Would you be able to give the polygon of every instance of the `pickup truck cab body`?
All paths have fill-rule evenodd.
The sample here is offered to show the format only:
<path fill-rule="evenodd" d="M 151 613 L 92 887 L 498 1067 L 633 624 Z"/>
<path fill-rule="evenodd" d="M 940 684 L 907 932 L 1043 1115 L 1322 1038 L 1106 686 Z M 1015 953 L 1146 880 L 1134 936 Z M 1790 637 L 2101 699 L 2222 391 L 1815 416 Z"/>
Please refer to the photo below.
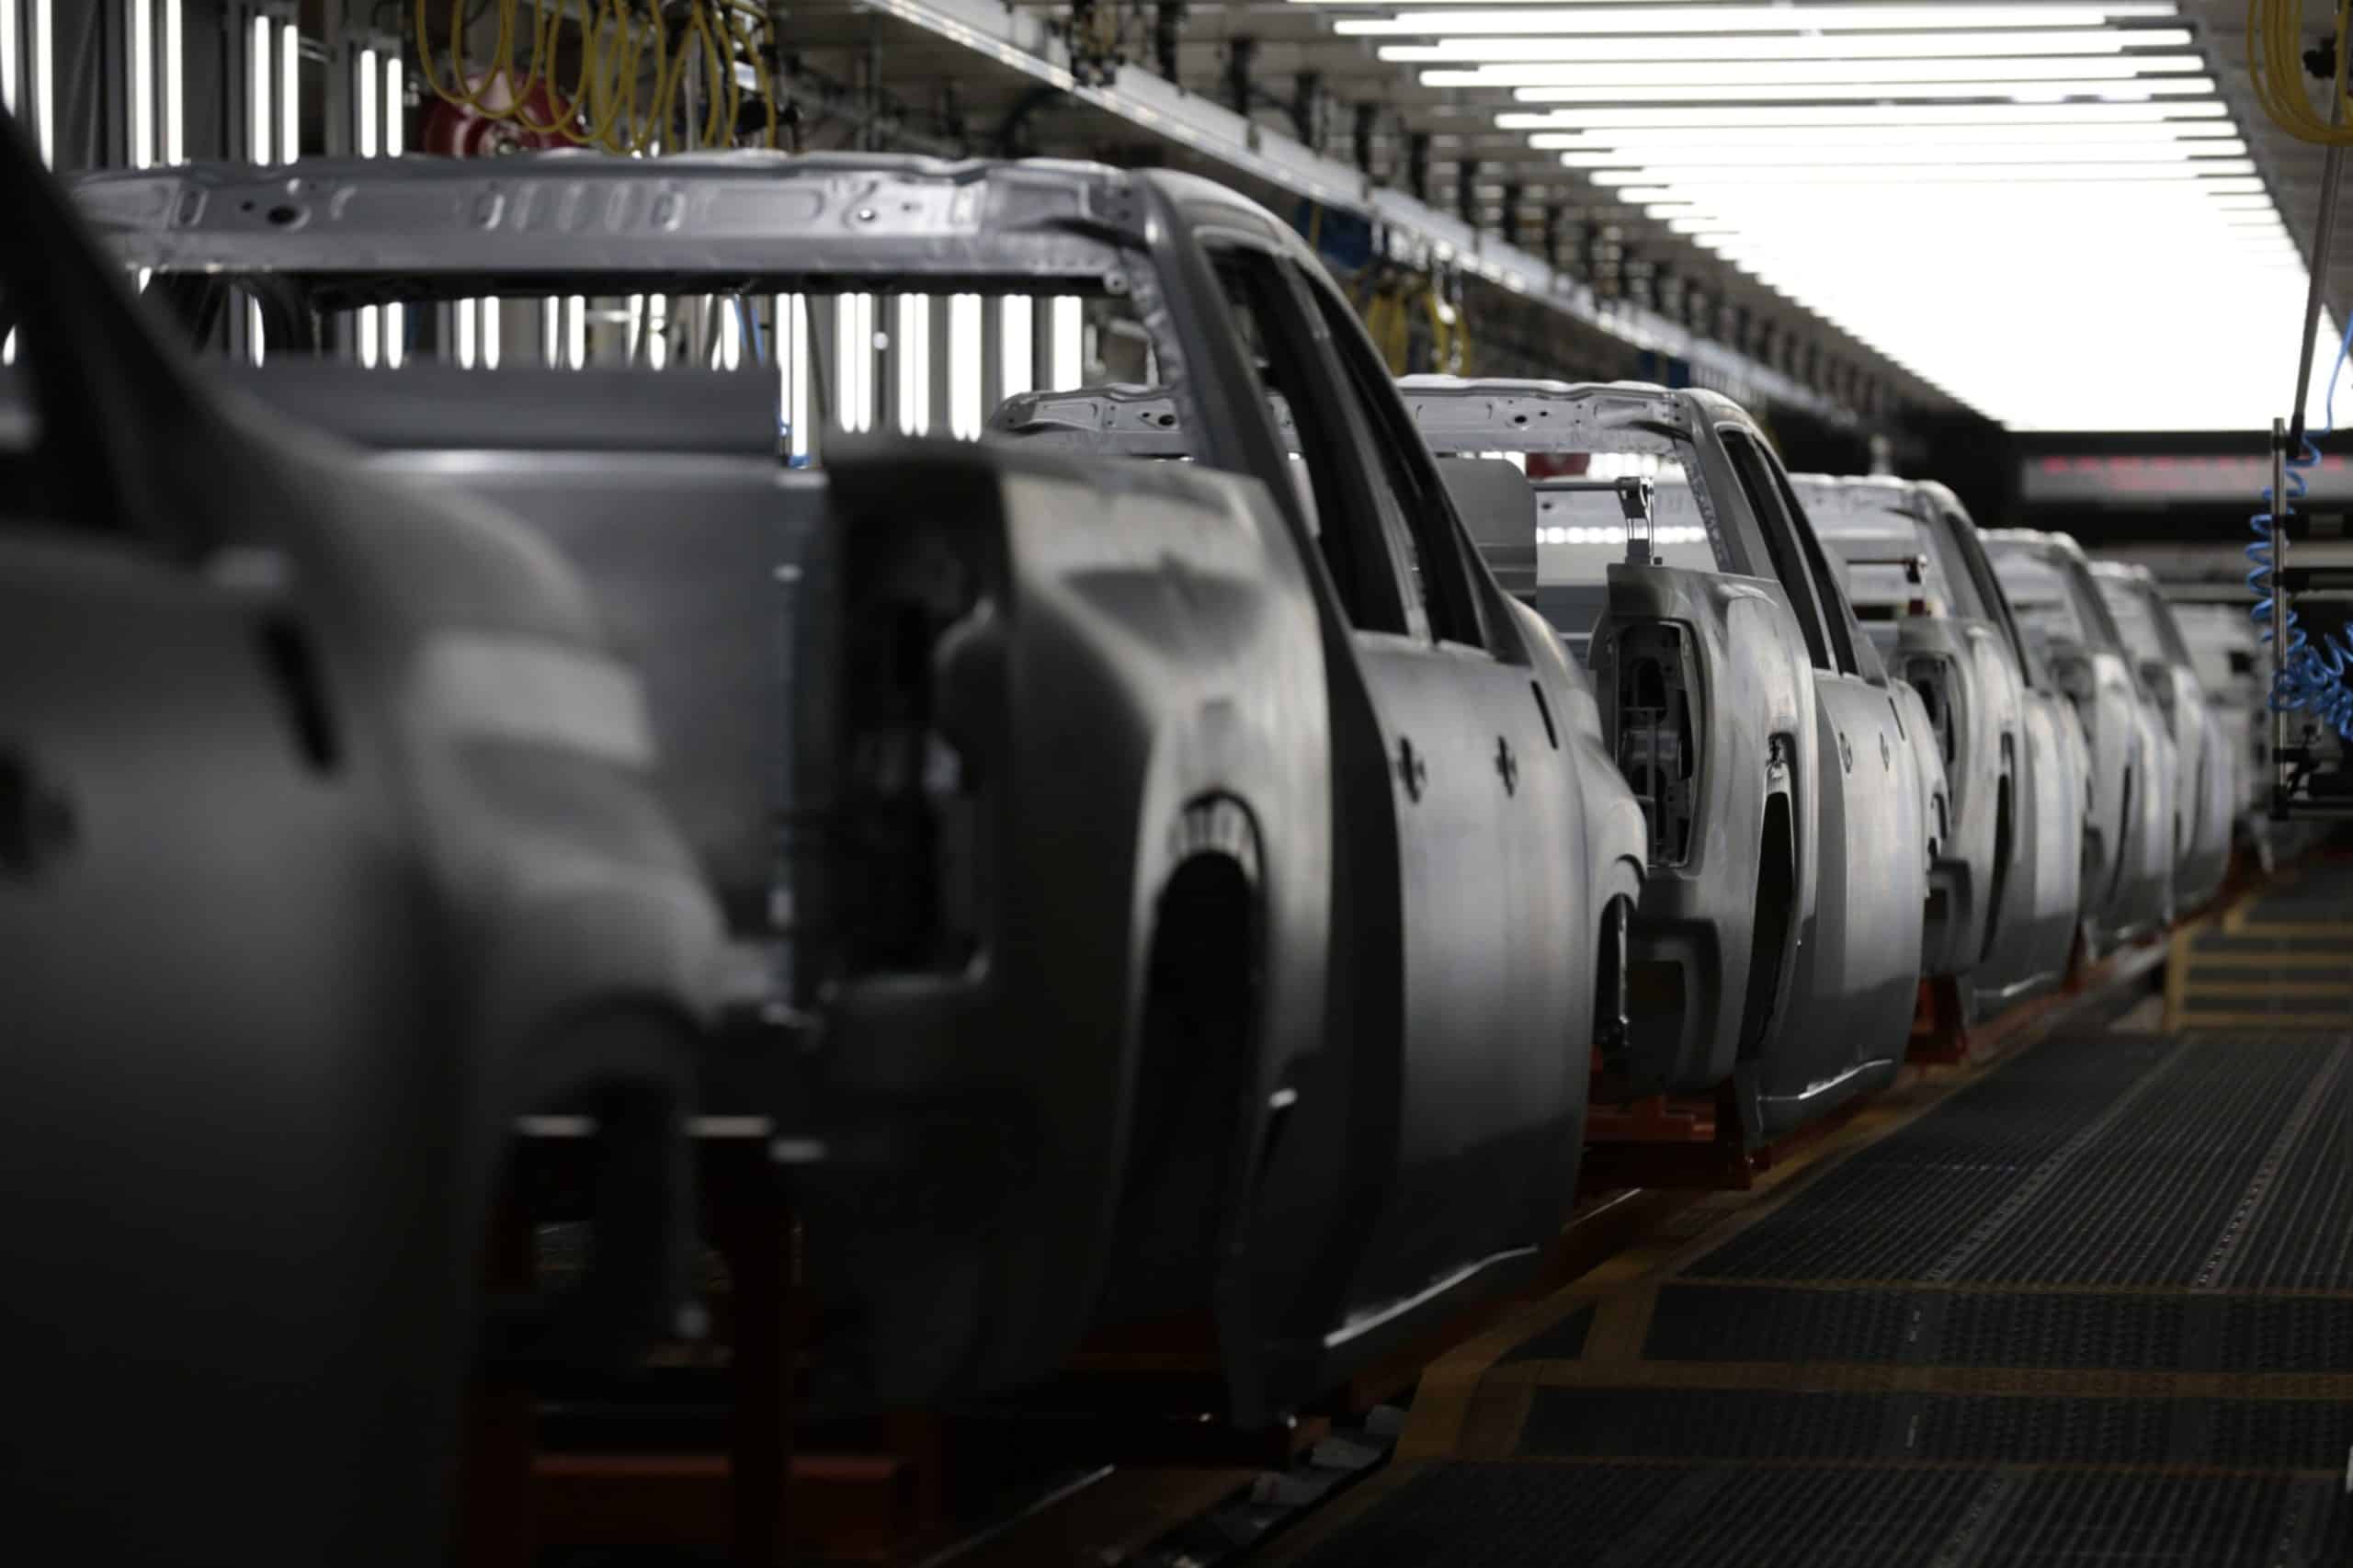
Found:
<path fill-rule="evenodd" d="M 697 766 L 668 779 L 727 914 L 742 980 L 715 1108 L 773 1116 L 807 1235 L 808 1283 L 820 1311 L 812 1395 L 826 1408 L 956 1398 L 1050 1373 L 1095 1329 L 1201 1312 L 1213 1321 L 1235 1415 L 1263 1420 L 1536 1259 L 1572 1200 L 1596 1012 L 1594 902 L 1631 897 L 1639 865 L 1584 866 L 1587 813 L 1571 672 L 1483 572 L 1354 313 L 1294 233 L 1257 206 L 1202 179 L 1079 165 L 728 153 L 641 160 L 528 154 L 492 161 L 311 162 L 290 173 L 202 165 L 85 180 L 78 193 L 126 265 L 156 268 L 161 296 L 202 332 L 243 290 L 288 343 L 342 353 L 374 306 L 438 327 L 469 298 L 710 301 L 767 327 L 741 381 L 774 408 L 787 335 L 808 332 L 813 465 L 600 449 L 589 403 L 661 404 L 661 371 L 582 375 L 580 421 L 526 419 L 534 450 L 409 452 L 454 486 L 489 485 L 578 561 L 647 670 L 656 736 Z M 1070 298 L 1174 377 L 1196 460 L 1159 466 L 934 436 L 888 435 L 867 351 L 901 297 Z M 1271 411 L 1279 399 L 1302 432 L 1302 485 Z"/>
<path fill-rule="evenodd" d="M 2210 700 L 2217 710 L 2234 763 L 2237 842 L 2268 869 L 2276 846 L 2268 815 L 2271 790 L 2270 727 L 2266 680 L 2268 668 L 2261 632 L 2244 603 L 2192 603 L 2175 605 L 2175 616 Z"/>
<path fill-rule="evenodd" d="M 215 385 L 160 339 L 0 115 L 0 327 L 17 360 L 0 375 L 0 1030 L 9 1064 L 0 1160 L 0 1381 L 10 1392 L 0 1497 L 21 1529 L 105 1562 L 410 1565 L 449 1558 L 467 1378 L 479 1361 L 620 1369 L 680 1324 L 693 1210 L 684 1125 L 697 1037 L 717 995 L 719 917 L 657 793 L 641 691 L 571 568 L 511 517 L 359 471 L 347 449 L 298 431 Z M 594 1225 L 589 1278 L 563 1298 L 491 1298 L 482 1267 L 518 1117 L 583 1118 L 612 1179 L 594 1208 L 552 1215 Z"/>
<path fill-rule="evenodd" d="M 2173 610 L 2147 566 L 2104 561 L 2092 563 L 2095 583 L 2137 662 L 2145 687 L 2153 696 L 2174 748 L 2177 827 L 2175 875 L 2177 907 L 2192 910 L 2203 904 L 2219 890 L 2228 870 L 2235 813 L 2235 750 L 2225 734 L 2222 718 L 2208 693 Z"/>
<path fill-rule="evenodd" d="M 1972 990 L 1989 1001 L 2004 1001 L 2063 975 L 2072 948 L 2079 897 L 2084 766 L 2080 739 L 2063 697 L 2041 684 L 1968 515 L 1948 489 L 1932 482 L 1798 475 L 1793 481 L 1826 545 L 1844 563 L 1847 591 L 1869 636 L 1927 704 L 1948 775 L 1955 821 L 1933 872 L 1926 973 L 1970 976 Z"/>
<path fill-rule="evenodd" d="M 1651 863 L 1632 929 L 1628 1046 L 1612 1067 L 1624 1093 L 1703 1092 L 1730 1082 L 1747 1138 L 1773 1138 L 1894 1075 L 1904 1051 L 1919 971 L 1934 819 L 1946 810 L 1942 769 L 1918 695 L 1886 675 L 1779 464 L 1756 425 L 1736 404 L 1714 393 L 1653 387 L 1415 377 L 1400 383 L 1424 436 L 1440 454 L 1523 453 L 1531 470 L 1581 465 L 1585 472 L 1538 477 L 1537 602 L 1593 669 L 1608 741 L 1647 814 Z"/>
<path fill-rule="evenodd" d="M 1980 535 L 2021 628 L 2074 706 L 2085 736 L 2089 769 L 2080 909 L 2088 952 L 2161 929 L 2171 918 L 2176 853 L 2176 762 L 2161 715 L 2097 585 L 2081 547 L 2067 535 L 2020 529 L 1995 529 Z"/>

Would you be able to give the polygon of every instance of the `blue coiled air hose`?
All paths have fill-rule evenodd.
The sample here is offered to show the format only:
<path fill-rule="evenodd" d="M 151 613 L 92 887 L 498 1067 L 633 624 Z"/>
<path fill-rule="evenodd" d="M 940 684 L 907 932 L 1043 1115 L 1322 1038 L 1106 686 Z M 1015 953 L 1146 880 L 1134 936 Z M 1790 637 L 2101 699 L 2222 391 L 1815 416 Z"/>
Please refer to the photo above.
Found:
<path fill-rule="evenodd" d="M 2342 678 L 2353 659 L 2353 649 L 2330 634 L 2314 642 L 2301 627 L 2291 604 L 2284 618 L 2286 645 L 2279 655 L 2270 699 L 2272 710 L 2308 713 L 2328 724 L 2339 736 L 2353 740 L 2353 690 Z M 2321 460 L 2318 440 L 2335 430 L 2334 402 L 2337 381 L 2353 348 L 2353 320 L 2349 320 L 2329 378 L 2322 428 L 2302 434 L 2296 452 L 2285 463 L 2287 496 L 2282 501 L 2267 486 L 2263 492 L 2264 509 L 2250 520 L 2255 538 L 2244 550 L 2253 565 L 2245 580 L 2256 601 L 2252 611 L 2267 645 L 2271 642 L 2275 565 L 2270 535 L 2275 508 L 2283 526 L 2309 489 L 2304 475 Z"/>

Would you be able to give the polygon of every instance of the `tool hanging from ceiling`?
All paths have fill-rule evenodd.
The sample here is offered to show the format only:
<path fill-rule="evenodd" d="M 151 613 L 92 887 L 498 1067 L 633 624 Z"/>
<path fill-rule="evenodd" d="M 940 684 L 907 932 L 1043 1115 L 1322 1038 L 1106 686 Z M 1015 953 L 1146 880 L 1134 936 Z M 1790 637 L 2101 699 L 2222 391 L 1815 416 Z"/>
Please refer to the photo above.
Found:
<path fill-rule="evenodd" d="M 2295 0 L 2248 0 L 2247 57 L 2254 94 L 2270 119 L 2291 137 L 2326 148 L 2291 418 L 2273 430 L 2275 483 L 2263 492 L 2264 510 L 2252 517 L 2246 582 L 2256 599 L 2252 612 L 2275 656 L 2270 704 L 2274 713 L 2303 712 L 2353 740 L 2353 690 L 2343 679 L 2353 660 L 2353 648 L 2331 633 L 2314 639 L 2301 624 L 2280 574 L 2287 523 L 2309 491 L 2307 475 L 2323 460 L 2319 441 L 2335 431 L 2335 394 L 2353 344 L 2353 319 L 2348 321 L 2328 379 L 2321 427 L 2307 429 L 2304 414 L 2327 272 L 2344 149 L 2353 143 L 2347 85 L 2348 28 L 2353 29 L 2353 0 L 2339 0 L 2335 39 L 2323 49 L 2306 50 L 2302 38 L 2302 6 Z M 2329 82 L 2326 115 L 2314 112 L 2303 80 L 2307 72 Z"/>

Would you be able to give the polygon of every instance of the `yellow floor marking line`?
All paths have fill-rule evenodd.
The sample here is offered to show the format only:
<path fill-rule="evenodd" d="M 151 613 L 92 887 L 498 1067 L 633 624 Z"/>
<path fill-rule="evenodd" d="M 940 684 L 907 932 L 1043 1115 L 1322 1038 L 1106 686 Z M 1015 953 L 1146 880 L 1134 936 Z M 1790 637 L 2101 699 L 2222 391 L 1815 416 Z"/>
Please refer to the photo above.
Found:
<path fill-rule="evenodd" d="M 2194 967 L 2200 970 L 2226 968 L 2242 969 L 2314 969 L 2345 970 L 2353 960 L 2353 954 L 2333 950 L 2293 950 L 2268 953 L 2200 951 L 2193 955 Z"/>
<path fill-rule="evenodd" d="M 2353 1012 L 2341 1010 L 2333 1012 L 2268 1011 L 2223 1012 L 2201 1011 L 2187 1016 L 2186 1022 L 2200 1029 L 2270 1030 L 2301 1033 L 2331 1033 L 2342 1031 L 2353 1018 Z"/>
<path fill-rule="evenodd" d="M 1482 1447 L 1493 1444 L 1495 1423 L 1510 1412 L 1491 1403 L 1481 1408 L 1480 1388 L 1489 1372 L 1539 1327 L 1550 1327 L 1586 1302 L 1599 1302 L 1631 1284 L 1680 1272 L 1723 1243 L 1779 1209 L 1801 1176 L 1826 1169 L 1934 1108 L 1952 1094 L 2039 1044 L 2046 1032 L 2022 1040 L 1990 1062 L 1927 1073 L 1858 1112 L 1834 1132 L 1798 1151 L 1758 1176 L 1749 1192 L 1710 1193 L 1673 1218 L 1661 1233 L 1623 1251 L 1533 1310 L 1518 1314 L 1441 1357 L 1424 1370 L 1394 1455 L 1398 1460 L 1423 1460 L 1461 1454 L 1477 1411 Z M 1596 1335 L 1608 1328 L 1597 1309 Z M 1648 1312 L 1639 1312 L 1646 1337 Z"/>
<path fill-rule="evenodd" d="M 2286 1371 L 2235 1373 L 2100 1369 L 1882 1363 L 1657 1361 L 1608 1366 L 1579 1360 L 1529 1360 L 1503 1363 L 1488 1373 L 1492 1381 L 1523 1383 L 1530 1388 L 1688 1390 L 1867 1393 L 2230 1400 L 2341 1403 L 2353 1400 L 2353 1374 Z"/>
<path fill-rule="evenodd" d="M 2191 949 L 2188 933 L 2177 929 L 2170 937 L 2165 983 L 2162 1032 L 2172 1033 L 2179 1027 L 2189 968 Z M 2224 916 L 2227 929 L 2230 915 Z"/>
<path fill-rule="evenodd" d="M 1910 1278 L 1818 1278 L 1713 1277 L 1695 1272 L 1680 1274 L 1665 1284 L 1704 1286 L 1710 1290 L 1807 1290 L 1825 1292 L 1896 1291 L 1913 1295 L 2077 1297 L 2189 1297 L 2192 1286 L 2183 1282 L 2158 1284 L 2131 1283 L 1971 1280 L 1927 1283 Z M 2230 1299 L 2264 1300 L 2306 1300 L 2343 1301 L 2353 1311 L 2353 1289 L 2278 1286 L 2235 1286 L 2218 1294 Z"/>
<path fill-rule="evenodd" d="M 1517 1466 L 1566 1471 L 1597 1467 L 1667 1468 L 1722 1466 L 1768 1470 L 1904 1471 L 1985 1470 L 1992 1461 L 1983 1458 L 1964 1459 L 1764 1456 L 1714 1457 L 1688 1454 L 1647 1455 L 1515 1454 L 1506 1461 Z M 2155 1463 L 2105 1460 L 2049 1460 L 2016 1467 L 2019 1471 L 2080 1474 L 2157 1475 L 2177 1478 L 2259 1478 L 2268 1480 L 2335 1480 L 2337 1472 L 2327 1467 L 2279 1467 Z"/>

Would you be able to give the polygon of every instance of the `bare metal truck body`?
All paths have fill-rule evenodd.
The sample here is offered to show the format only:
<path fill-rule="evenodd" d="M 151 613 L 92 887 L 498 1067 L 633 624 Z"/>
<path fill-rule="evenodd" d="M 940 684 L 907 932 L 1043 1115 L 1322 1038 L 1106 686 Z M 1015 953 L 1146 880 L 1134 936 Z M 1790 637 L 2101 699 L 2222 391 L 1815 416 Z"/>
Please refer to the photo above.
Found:
<path fill-rule="evenodd" d="M 1928 705 L 1951 786 L 1954 828 L 1932 879 L 1942 897 L 1931 922 L 1929 972 L 1963 976 L 1982 1006 L 2006 1001 L 2053 983 L 2063 975 L 2072 951 L 2080 894 L 2085 757 L 2073 712 L 2029 653 L 1972 522 L 1952 493 L 1932 482 L 1800 475 L 1794 482 L 1825 542 L 1845 564 L 1848 592 L 1869 634 Z"/>
<path fill-rule="evenodd" d="M 658 424 L 665 380 L 574 376 L 577 417 L 533 421 L 522 451 L 495 419 L 382 460 L 496 493 L 574 556 L 646 669 L 656 737 L 684 764 L 667 780 L 734 937 L 739 1002 L 709 1080 L 718 1108 L 767 1115 L 808 1236 L 808 1283 L 820 1306 L 815 1395 L 828 1406 L 952 1398 L 1043 1376 L 1097 1327 L 1207 1311 L 1244 1419 L 1305 1397 L 1538 1256 L 1571 1201 L 1596 1017 L 1613 1006 L 1592 956 L 1640 864 L 1589 865 L 1588 820 L 1632 807 L 1580 779 L 1574 674 L 1486 574 L 1348 307 L 1292 232 L 1252 203 L 1199 179 L 1080 165 L 726 153 L 654 160 L 534 157 L 176 169 L 85 180 L 78 194 L 125 264 L 156 268 L 160 297 L 201 332 L 242 292 L 296 345 L 338 355 L 364 308 L 404 302 L 414 322 L 472 296 L 723 297 L 736 310 L 852 295 L 1080 296 L 1143 335 L 1198 438 L 1193 463 L 1154 465 L 937 437 L 824 436 L 818 468 L 787 472 L 774 454 L 599 440 L 606 403 L 632 401 Z M 1302 487 L 1270 411 L 1268 381 L 1310 430 Z M 345 398 L 401 378 L 347 369 Z M 774 408 L 776 367 L 739 379 Z"/>
<path fill-rule="evenodd" d="M 2188 910 L 2201 906 L 2219 891 L 2228 869 L 2235 816 L 2236 757 L 2173 611 L 2146 566 L 2103 561 L 2092 563 L 2094 580 L 2122 635 L 2174 745 L 2176 792 L 2175 881 L 2177 906 Z"/>
<path fill-rule="evenodd" d="M 685 1127 L 698 1037 L 717 1002 L 720 919 L 659 790 L 641 684 L 608 638 L 581 578 L 524 526 L 478 504 L 359 472 L 357 456 L 214 386 L 159 338 L 0 115 L 0 328 L 17 359 L 0 377 L 0 788 L 11 825 L 0 860 L 0 1023 L 8 1065 L 0 1185 L 0 1372 L 11 1415 L 0 1449 L 0 1503 L 23 1531 L 102 1562 L 414 1565 L 451 1555 L 469 1377 L 486 1362 L 512 1378 L 554 1363 L 610 1373 L 681 1326 L 693 1211 Z M 584 1211 L 595 1245 L 585 1278 L 561 1294 L 485 1278 L 519 1119 L 539 1112 L 584 1120 L 609 1179 Z"/>
<path fill-rule="evenodd" d="M 2172 608 L 2209 699 L 2215 708 L 2233 762 L 2237 843 L 2268 869 L 2276 846 L 2269 815 L 2271 775 L 2268 693 L 2259 671 L 2264 670 L 2262 633 L 2242 603 L 2182 603 Z"/>
<path fill-rule="evenodd" d="M 2075 710 L 2086 743 L 2090 785 L 2087 794 L 2080 914 L 2087 946 L 2093 952 L 2154 932 L 2170 922 L 2175 903 L 2177 765 L 2174 747 L 2157 707 L 2095 582 L 2086 556 L 2067 535 L 1997 528 L 1980 535 L 2028 639 Z"/>
<path fill-rule="evenodd" d="M 1933 824 L 1947 809 L 1943 771 L 1918 695 L 1885 675 L 1779 464 L 1748 415 L 1719 395 L 1630 384 L 1595 385 L 1412 377 L 1402 384 L 1424 435 L 1439 453 L 1500 451 L 1584 461 L 1587 476 L 1539 477 L 1538 600 L 1564 638 L 1587 648 L 1609 744 L 1647 812 L 1651 862 L 1631 940 L 1629 1040 L 1615 1070 L 1627 1093 L 1701 1092 L 1732 1083 L 1748 1138 L 1769 1139 L 1895 1075 L 1905 1048 L 1920 964 Z M 1643 481 L 1629 463 L 1660 470 L 1646 521 L 1624 483 Z M 1593 479 L 1594 466 L 1615 460 L 1618 477 Z M 1648 546 L 1627 544 L 1647 526 Z"/>

